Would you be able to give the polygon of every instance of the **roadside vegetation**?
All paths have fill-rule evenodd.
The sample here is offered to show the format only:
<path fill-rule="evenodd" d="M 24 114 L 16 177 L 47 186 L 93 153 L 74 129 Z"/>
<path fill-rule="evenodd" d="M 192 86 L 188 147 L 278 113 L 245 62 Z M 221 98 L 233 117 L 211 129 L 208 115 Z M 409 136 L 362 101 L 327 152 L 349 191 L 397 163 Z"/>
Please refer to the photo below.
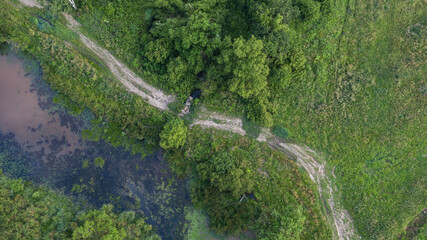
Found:
<path fill-rule="evenodd" d="M 323 21 L 327 21 L 331 10 L 331 1 L 298 0 L 292 2 L 287 0 L 275 1 L 229 1 L 223 0 L 205 1 L 134 1 L 125 0 L 106 4 L 102 1 L 78 2 L 78 10 L 75 14 L 91 36 L 95 37 L 100 43 L 124 61 L 136 71 L 150 79 L 151 83 L 185 99 L 193 90 L 202 89 L 204 100 L 219 109 L 237 108 L 244 112 L 250 120 L 271 127 L 279 103 L 274 100 L 292 81 L 296 81 L 305 76 L 308 70 L 306 64 L 307 59 L 303 53 L 304 43 L 302 32 L 319 27 Z"/>
<path fill-rule="evenodd" d="M 260 149 L 260 145 L 252 140 L 234 136 L 232 142 L 216 143 L 225 145 L 223 149 L 212 146 L 205 150 L 198 148 L 202 146 L 210 146 L 212 140 L 209 133 L 204 133 L 200 128 L 196 128 L 200 136 L 188 130 L 188 126 L 180 119 L 170 116 L 170 112 L 159 112 L 139 98 L 126 92 L 111 76 L 104 65 L 81 45 L 73 32 L 64 27 L 65 22 L 53 7 L 46 10 L 26 9 L 18 9 L 6 2 L 0 2 L 6 20 L 2 22 L 2 41 L 6 41 L 39 61 L 43 69 L 44 77 L 54 90 L 58 91 L 66 103 L 72 107 L 73 112 L 80 112 L 86 107 L 96 114 L 92 129 L 82 132 L 85 139 L 96 141 L 103 139 L 116 146 L 124 146 L 134 152 L 144 155 L 160 145 L 171 152 L 170 163 L 179 165 L 173 167 L 179 175 L 194 177 L 192 192 L 194 204 L 208 210 L 214 230 L 228 234 L 235 233 L 244 230 L 250 230 L 268 239 L 272 237 L 280 238 L 284 234 L 289 237 L 309 239 L 313 236 L 320 238 L 329 238 L 331 234 L 322 212 L 313 186 L 306 175 L 299 170 L 289 159 L 265 146 Z M 265 156 L 267 163 L 262 165 L 276 164 L 279 170 L 272 168 L 261 171 L 273 171 L 270 176 L 278 182 L 269 187 L 278 190 L 277 194 L 264 194 L 267 190 L 258 185 L 268 186 L 270 181 L 259 177 L 258 167 L 261 167 L 262 151 L 268 149 L 274 156 Z M 196 160 L 192 158 L 186 161 L 182 150 L 194 148 L 202 158 L 202 164 L 197 165 L 201 172 L 193 172 L 190 164 Z M 236 151 L 228 156 L 227 152 L 234 145 L 239 145 L 241 140 L 244 151 Z M 209 184 L 209 177 L 227 178 L 226 186 L 221 182 Z M 210 168 L 209 161 L 216 161 L 222 169 Z M 207 205 L 209 196 L 204 195 L 218 193 L 213 202 Z M 103 164 L 103 159 L 95 159 L 93 163 L 101 168 Z M 229 134 L 217 132 L 214 138 L 221 139 Z M 257 156 L 249 156 L 246 152 L 250 150 L 258 151 Z M 214 212 L 224 207 L 224 203 L 230 204 L 222 211 Z M 247 168 L 241 168 L 240 162 L 248 164 Z M 89 218 L 94 218 L 97 213 L 88 213 Z M 281 206 L 284 198 L 290 205 Z M 231 215 L 238 212 L 244 213 L 246 216 Z M 275 224 L 266 230 L 264 224 Z M 215 153 L 214 159 L 210 159 L 209 153 Z M 287 228 L 286 232 L 281 232 L 283 227 Z M 92 226 L 98 223 L 87 223 Z M 293 172 L 285 172 L 289 168 Z M 280 158 L 276 163 L 275 157 Z"/>
<path fill-rule="evenodd" d="M 237 234 L 245 230 L 253 231 L 259 239 L 331 239 L 331 230 L 327 225 L 313 184 L 306 173 L 301 171 L 295 162 L 286 157 L 281 153 L 272 149 L 265 143 L 260 143 L 252 138 L 216 130 L 202 130 L 199 126 L 195 126 L 189 131 L 185 145 L 181 148 L 167 151 L 167 158 L 173 170 L 182 176 L 191 175 L 191 196 L 195 207 L 204 209 L 207 213 L 212 228 L 219 233 Z"/>
<path fill-rule="evenodd" d="M 18 10 L 5 1 L 1 2 L 0 40 L 12 43 L 41 62 L 46 79 L 56 90 L 81 106 L 87 107 L 97 115 L 94 131 L 87 131 L 87 138 L 95 140 L 102 138 L 116 145 L 123 145 L 137 153 L 145 154 L 159 145 L 165 148 L 170 166 L 181 176 L 192 176 L 191 194 L 194 205 L 206 211 L 213 229 L 220 232 L 234 233 L 244 230 L 255 231 L 260 238 L 273 239 L 285 236 L 289 239 L 329 239 L 331 234 L 327 227 L 312 183 L 290 160 L 266 146 L 247 138 L 195 127 L 187 132 L 186 126 L 167 112 L 159 112 L 139 98 L 124 91 L 97 59 L 85 50 L 57 13 L 63 10 L 70 11 L 78 19 L 89 35 L 154 85 L 185 99 L 197 88 L 203 91 L 201 102 L 210 108 L 245 117 L 255 124 L 271 128 L 281 137 L 304 143 L 324 153 L 338 184 L 344 206 L 354 218 L 357 230 L 363 239 L 394 239 L 405 233 L 405 228 L 426 205 L 427 200 L 426 135 L 426 56 L 427 22 L 422 0 L 360 1 L 309 0 L 281 1 L 226 0 L 202 1 L 121 0 L 112 2 L 98 1 L 76 1 L 78 11 L 72 10 L 66 0 L 55 2 L 44 10 Z"/>
<path fill-rule="evenodd" d="M 87 108 L 98 117 L 93 123 L 95 130 L 84 133 L 85 138 L 95 140 L 104 139 L 116 146 L 124 146 L 134 152 L 144 155 L 158 146 L 160 130 L 166 121 L 165 116 L 169 113 L 161 113 L 136 96 L 125 91 L 119 83 L 115 81 L 103 64 L 99 61 L 77 41 L 79 36 L 65 26 L 65 21 L 55 11 L 33 10 L 18 9 L 8 2 L 1 1 L 1 13 L 3 20 L 0 24 L 2 31 L 1 40 L 10 42 L 26 54 L 33 57 L 39 61 L 42 67 L 44 79 L 69 102 L 74 106 L 78 106 L 82 109 Z"/>
<path fill-rule="evenodd" d="M 425 69 L 426 15 L 422 1 L 416 0 L 379 2 L 375 1 L 267 1 L 122 1 L 105 4 L 101 1 L 81 2 L 76 16 L 92 36 L 126 62 L 136 71 L 148 77 L 153 84 L 183 96 L 198 88 L 203 90 L 202 102 L 211 108 L 248 118 L 261 125 L 272 126 L 295 141 L 304 143 L 325 153 L 341 190 L 344 205 L 354 218 L 359 235 L 369 239 L 384 239 L 395 238 L 404 231 L 407 224 L 426 206 L 427 168 L 421 167 L 425 161 L 426 95 Z"/>

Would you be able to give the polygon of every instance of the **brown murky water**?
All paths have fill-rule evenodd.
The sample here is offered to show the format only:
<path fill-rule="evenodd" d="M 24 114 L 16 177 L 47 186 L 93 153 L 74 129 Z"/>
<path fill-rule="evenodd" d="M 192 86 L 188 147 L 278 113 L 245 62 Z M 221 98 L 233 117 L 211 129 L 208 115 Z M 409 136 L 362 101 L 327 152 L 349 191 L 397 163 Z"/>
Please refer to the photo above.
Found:
<path fill-rule="evenodd" d="M 142 159 L 139 155 L 135 155 L 120 147 L 113 147 L 101 140 L 97 142 L 83 141 L 80 134 L 81 130 L 90 128 L 90 116 L 71 116 L 68 112 L 52 102 L 54 93 L 38 74 L 25 70 L 24 61 L 12 54 L 8 56 L 0 56 L 0 168 L 13 177 L 20 177 L 40 183 L 46 183 L 69 194 L 76 194 L 84 197 L 97 206 L 108 203 L 120 196 L 120 201 L 114 204 L 124 210 L 134 209 L 136 202 L 140 200 L 140 209 L 146 214 L 148 222 L 158 228 L 158 233 L 166 239 L 177 239 L 182 227 L 181 221 L 184 221 L 184 208 L 190 206 L 190 198 L 186 188 L 186 180 L 176 180 L 160 150 Z M 93 163 L 96 157 L 102 157 L 105 161 L 105 167 L 96 167 Z M 79 185 L 85 190 L 80 193 L 72 191 L 75 185 Z M 6 154 L 7 158 L 1 158 L 2 151 Z M 83 166 L 83 162 L 88 162 L 88 167 Z"/>
<path fill-rule="evenodd" d="M 39 102 L 46 102 L 46 98 L 38 95 L 32 83 L 33 74 L 26 71 L 22 61 L 13 56 L 0 56 L 0 131 L 4 134 L 13 133 L 17 142 L 28 152 L 41 152 L 43 161 L 46 163 L 48 155 L 54 154 L 58 157 L 73 152 L 77 148 L 81 148 L 81 141 L 78 135 L 72 132 L 70 126 L 66 124 L 61 124 L 61 119 L 57 113 L 52 114 L 46 109 L 41 109 Z"/>

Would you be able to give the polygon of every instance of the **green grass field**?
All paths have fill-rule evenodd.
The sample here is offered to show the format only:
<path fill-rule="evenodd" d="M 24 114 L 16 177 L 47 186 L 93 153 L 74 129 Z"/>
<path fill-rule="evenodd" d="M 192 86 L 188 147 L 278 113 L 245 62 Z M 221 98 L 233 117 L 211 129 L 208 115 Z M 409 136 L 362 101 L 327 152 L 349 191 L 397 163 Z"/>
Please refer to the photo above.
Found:
<path fill-rule="evenodd" d="M 359 234 L 365 239 L 394 239 L 404 232 L 406 226 L 427 204 L 426 130 L 427 124 L 426 78 L 427 74 L 426 59 L 426 11 L 422 1 L 349 1 L 346 13 L 337 29 L 343 29 L 331 43 L 335 46 L 334 55 L 329 55 L 328 49 L 316 53 L 327 65 L 327 81 L 322 81 L 322 72 L 315 74 L 314 79 L 307 79 L 294 85 L 281 101 L 284 105 L 276 119 L 278 124 L 289 129 L 295 139 L 327 154 L 330 167 L 336 167 L 335 174 L 342 193 L 344 205 L 354 218 Z"/>

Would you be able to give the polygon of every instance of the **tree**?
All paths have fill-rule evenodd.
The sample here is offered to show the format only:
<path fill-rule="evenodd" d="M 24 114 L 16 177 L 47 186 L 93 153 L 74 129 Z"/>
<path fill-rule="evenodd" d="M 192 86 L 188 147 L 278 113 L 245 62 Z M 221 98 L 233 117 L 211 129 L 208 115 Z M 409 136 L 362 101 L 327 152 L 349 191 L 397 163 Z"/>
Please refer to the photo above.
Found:
<path fill-rule="evenodd" d="M 221 26 L 216 18 L 220 16 L 217 11 L 212 9 L 220 7 L 222 0 L 210 1 L 189 1 L 184 4 L 180 1 L 155 1 L 146 4 L 154 11 L 150 12 L 151 19 L 150 24 L 146 23 L 148 28 L 144 38 L 147 42 L 142 53 L 144 64 L 148 70 L 156 72 L 162 82 L 161 86 L 182 96 L 187 96 L 195 87 L 205 73 L 207 67 L 219 48 L 221 40 Z"/>
<path fill-rule="evenodd" d="M 156 235 L 151 234 L 152 226 L 145 223 L 144 219 L 140 218 L 136 218 L 134 212 L 124 212 L 118 216 L 113 211 L 113 205 L 108 204 L 97 210 L 92 210 L 80 216 L 79 219 L 81 223 L 73 232 L 73 239 L 103 239 L 107 240 L 136 239 L 161 239 Z"/>
<path fill-rule="evenodd" d="M 273 32 L 280 31 L 287 27 L 286 25 L 291 23 L 295 21 L 299 15 L 299 9 L 295 6 L 294 1 L 286 0 L 250 0 L 249 8 L 249 12 L 254 23 L 252 26 L 254 34 L 257 34 L 257 36 L 267 35 Z"/>
<path fill-rule="evenodd" d="M 164 128 L 160 134 L 161 141 L 160 142 L 160 146 L 165 149 L 178 148 L 184 145 L 185 143 L 188 129 L 187 128 L 182 120 L 178 118 L 173 118 L 173 119 L 169 121 L 165 124 Z"/>
<path fill-rule="evenodd" d="M 247 153 L 238 149 L 235 149 L 230 152 L 217 152 L 203 159 L 199 159 L 195 166 L 198 176 L 198 182 L 193 190 L 192 197 L 196 206 L 204 207 L 207 211 L 214 229 L 222 232 L 235 233 L 245 228 L 250 221 L 254 218 L 256 211 L 252 199 L 247 198 L 247 194 L 252 193 L 256 183 L 251 164 L 243 156 Z"/>
<path fill-rule="evenodd" d="M 105 160 L 101 157 L 98 157 L 94 159 L 94 163 L 96 167 L 103 168 L 104 164 L 105 164 Z"/>
<path fill-rule="evenodd" d="M 254 98 L 250 99 L 247 109 L 246 113 L 248 118 L 266 127 L 268 127 L 272 126 L 273 122 L 273 115 L 275 114 L 276 110 L 276 106 L 270 103 L 269 99 L 268 101 L 269 92 L 265 90 L 263 90 L 263 94 L 261 94 Z"/>
<path fill-rule="evenodd" d="M 83 222 L 83 225 L 77 228 L 73 232 L 73 239 L 123 239 L 126 237 L 126 233 L 124 229 L 117 226 L 114 220 L 112 211 L 113 205 L 105 205 L 99 210 L 94 210 L 90 211 L 82 216 L 80 220 Z"/>
<path fill-rule="evenodd" d="M 224 50 L 218 60 L 219 63 L 223 65 L 225 72 L 231 73 L 231 77 L 228 81 L 229 91 L 236 93 L 243 98 L 248 99 L 255 96 L 267 86 L 267 77 L 269 73 L 269 69 L 266 60 L 266 55 L 263 51 L 263 44 L 262 40 L 257 39 L 253 36 L 248 40 L 246 40 L 241 37 L 237 38 L 229 49 Z"/>
<path fill-rule="evenodd" d="M 301 234 L 304 228 L 306 218 L 303 213 L 302 207 L 289 205 L 290 206 L 279 206 L 278 209 L 273 209 L 267 213 L 263 213 L 259 219 L 258 219 L 256 224 L 260 234 L 260 239 L 265 240 L 296 240 L 300 239 Z"/>
<path fill-rule="evenodd" d="M 138 216 L 133 212 L 123 212 L 119 215 L 114 213 L 112 205 L 106 205 L 99 209 L 94 210 L 88 209 L 83 210 L 75 205 L 72 200 L 54 191 L 44 188 L 38 188 L 31 186 L 31 182 L 25 182 L 21 180 L 13 180 L 6 177 L 0 169 L 0 239 L 115 239 L 141 239 L 160 240 L 159 236 L 153 233 L 152 226 L 147 224 L 142 216 Z"/>
<path fill-rule="evenodd" d="M 220 191 L 229 193 L 233 198 L 237 199 L 236 203 L 246 193 L 252 192 L 255 185 L 252 172 L 249 168 L 244 166 L 248 164 L 238 160 L 235 155 L 224 152 L 221 152 L 214 155 L 207 161 L 198 164 L 196 167 L 202 180 L 209 181 L 211 186 L 216 188 Z"/>
<path fill-rule="evenodd" d="M 263 41 L 253 36 L 248 41 L 240 37 L 232 42 L 230 38 L 225 38 L 223 42 L 223 50 L 221 54 L 217 59 L 218 67 L 211 67 L 208 72 L 208 77 L 215 79 L 222 79 L 230 92 L 237 93 L 237 95 L 244 99 L 247 104 L 246 111 L 248 118 L 267 127 L 272 125 L 272 117 L 275 112 L 275 106 L 269 102 L 270 91 L 267 87 L 268 83 L 267 78 L 270 72 L 267 61 L 267 54 L 263 51 L 264 46 Z"/>

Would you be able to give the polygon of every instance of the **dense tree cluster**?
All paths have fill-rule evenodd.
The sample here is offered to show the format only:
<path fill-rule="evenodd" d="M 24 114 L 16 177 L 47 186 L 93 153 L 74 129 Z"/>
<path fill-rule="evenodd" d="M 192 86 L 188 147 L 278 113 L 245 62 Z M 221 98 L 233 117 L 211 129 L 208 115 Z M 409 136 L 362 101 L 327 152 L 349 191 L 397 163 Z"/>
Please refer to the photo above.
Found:
<path fill-rule="evenodd" d="M 80 3 L 83 14 L 83 24 L 93 21 L 95 13 L 89 13 L 84 9 L 89 9 L 103 16 L 105 21 L 96 25 L 88 24 L 88 26 L 101 35 L 100 39 L 105 45 L 121 49 L 117 53 L 135 67 L 149 73 L 153 82 L 164 89 L 177 94 L 185 99 L 194 89 L 201 88 L 207 98 L 229 93 L 238 101 L 243 103 L 247 116 L 254 121 L 270 127 L 277 108 L 274 98 L 283 92 L 293 82 L 304 76 L 306 69 L 306 59 L 301 50 L 302 41 L 298 33 L 302 26 L 308 26 L 323 14 L 327 15 L 330 1 L 308 0 L 282 0 L 278 1 L 268 0 L 257 1 L 253 0 L 181 0 L 169 1 L 165 0 L 133 1 L 124 0 L 106 5 L 101 1 L 90 2 L 82 1 Z M 138 6 L 138 16 L 129 6 Z M 107 23 L 108 19 L 116 19 L 114 23 Z M 129 35 L 135 36 L 132 41 L 128 40 Z M 116 33 L 124 38 L 117 38 Z"/>
<path fill-rule="evenodd" d="M 144 218 L 134 212 L 124 212 L 120 214 L 113 213 L 113 205 L 105 205 L 100 209 L 80 209 L 69 199 L 62 195 L 47 189 L 33 187 L 30 183 L 19 180 L 13 180 L 6 177 L 0 170 L 0 234 L 2 239 L 118 239 L 142 239 L 157 240 L 161 238 L 152 232 L 152 227 L 145 222 Z"/>
<path fill-rule="evenodd" d="M 165 124 L 163 129 L 160 135 L 161 140 L 160 141 L 160 146 L 165 149 L 176 148 L 177 148 L 184 145 L 186 140 L 188 128 L 187 127 L 181 119 L 177 118 L 173 118 Z"/>
<path fill-rule="evenodd" d="M 191 190 L 191 197 L 195 206 L 205 210 L 209 217 L 210 227 L 221 233 L 238 233 L 244 230 L 254 230 L 258 239 L 330 239 L 330 232 L 318 207 L 312 190 L 307 190 L 312 187 L 307 176 L 302 175 L 295 164 L 267 146 L 259 144 L 256 141 L 231 135 L 224 135 L 214 131 L 205 132 L 195 125 L 188 133 L 187 142 L 181 148 L 172 148 L 167 151 L 167 158 L 173 169 L 183 175 L 192 173 Z"/>
<path fill-rule="evenodd" d="M 152 71 L 161 76 L 163 87 L 179 94 L 188 94 L 198 85 L 208 92 L 218 93 L 224 91 L 230 91 L 247 103 L 246 112 L 249 118 L 265 125 L 271 125 L 275 107 L 270 98 L 275 97 L 270 93 L 278 91 L 271 88 L 283 89 L 292 81 L 304 74 L 305 58 L 298 48 L 298 40 L 294 29 L 296 25 L 318 18 L 322 11 L 327 9 L 328 1 L 303 0 L 291 1 L 287 0 L 275 1 L 270 0 L 258 1 L 249 0 L 231 1 L 222 0 L 206 1 L 152 1 L 146 6 L 149 14 L 144 22 L 146 32 L 142 36 L 144 47 L 140 57 L 143 65 Z"/>

